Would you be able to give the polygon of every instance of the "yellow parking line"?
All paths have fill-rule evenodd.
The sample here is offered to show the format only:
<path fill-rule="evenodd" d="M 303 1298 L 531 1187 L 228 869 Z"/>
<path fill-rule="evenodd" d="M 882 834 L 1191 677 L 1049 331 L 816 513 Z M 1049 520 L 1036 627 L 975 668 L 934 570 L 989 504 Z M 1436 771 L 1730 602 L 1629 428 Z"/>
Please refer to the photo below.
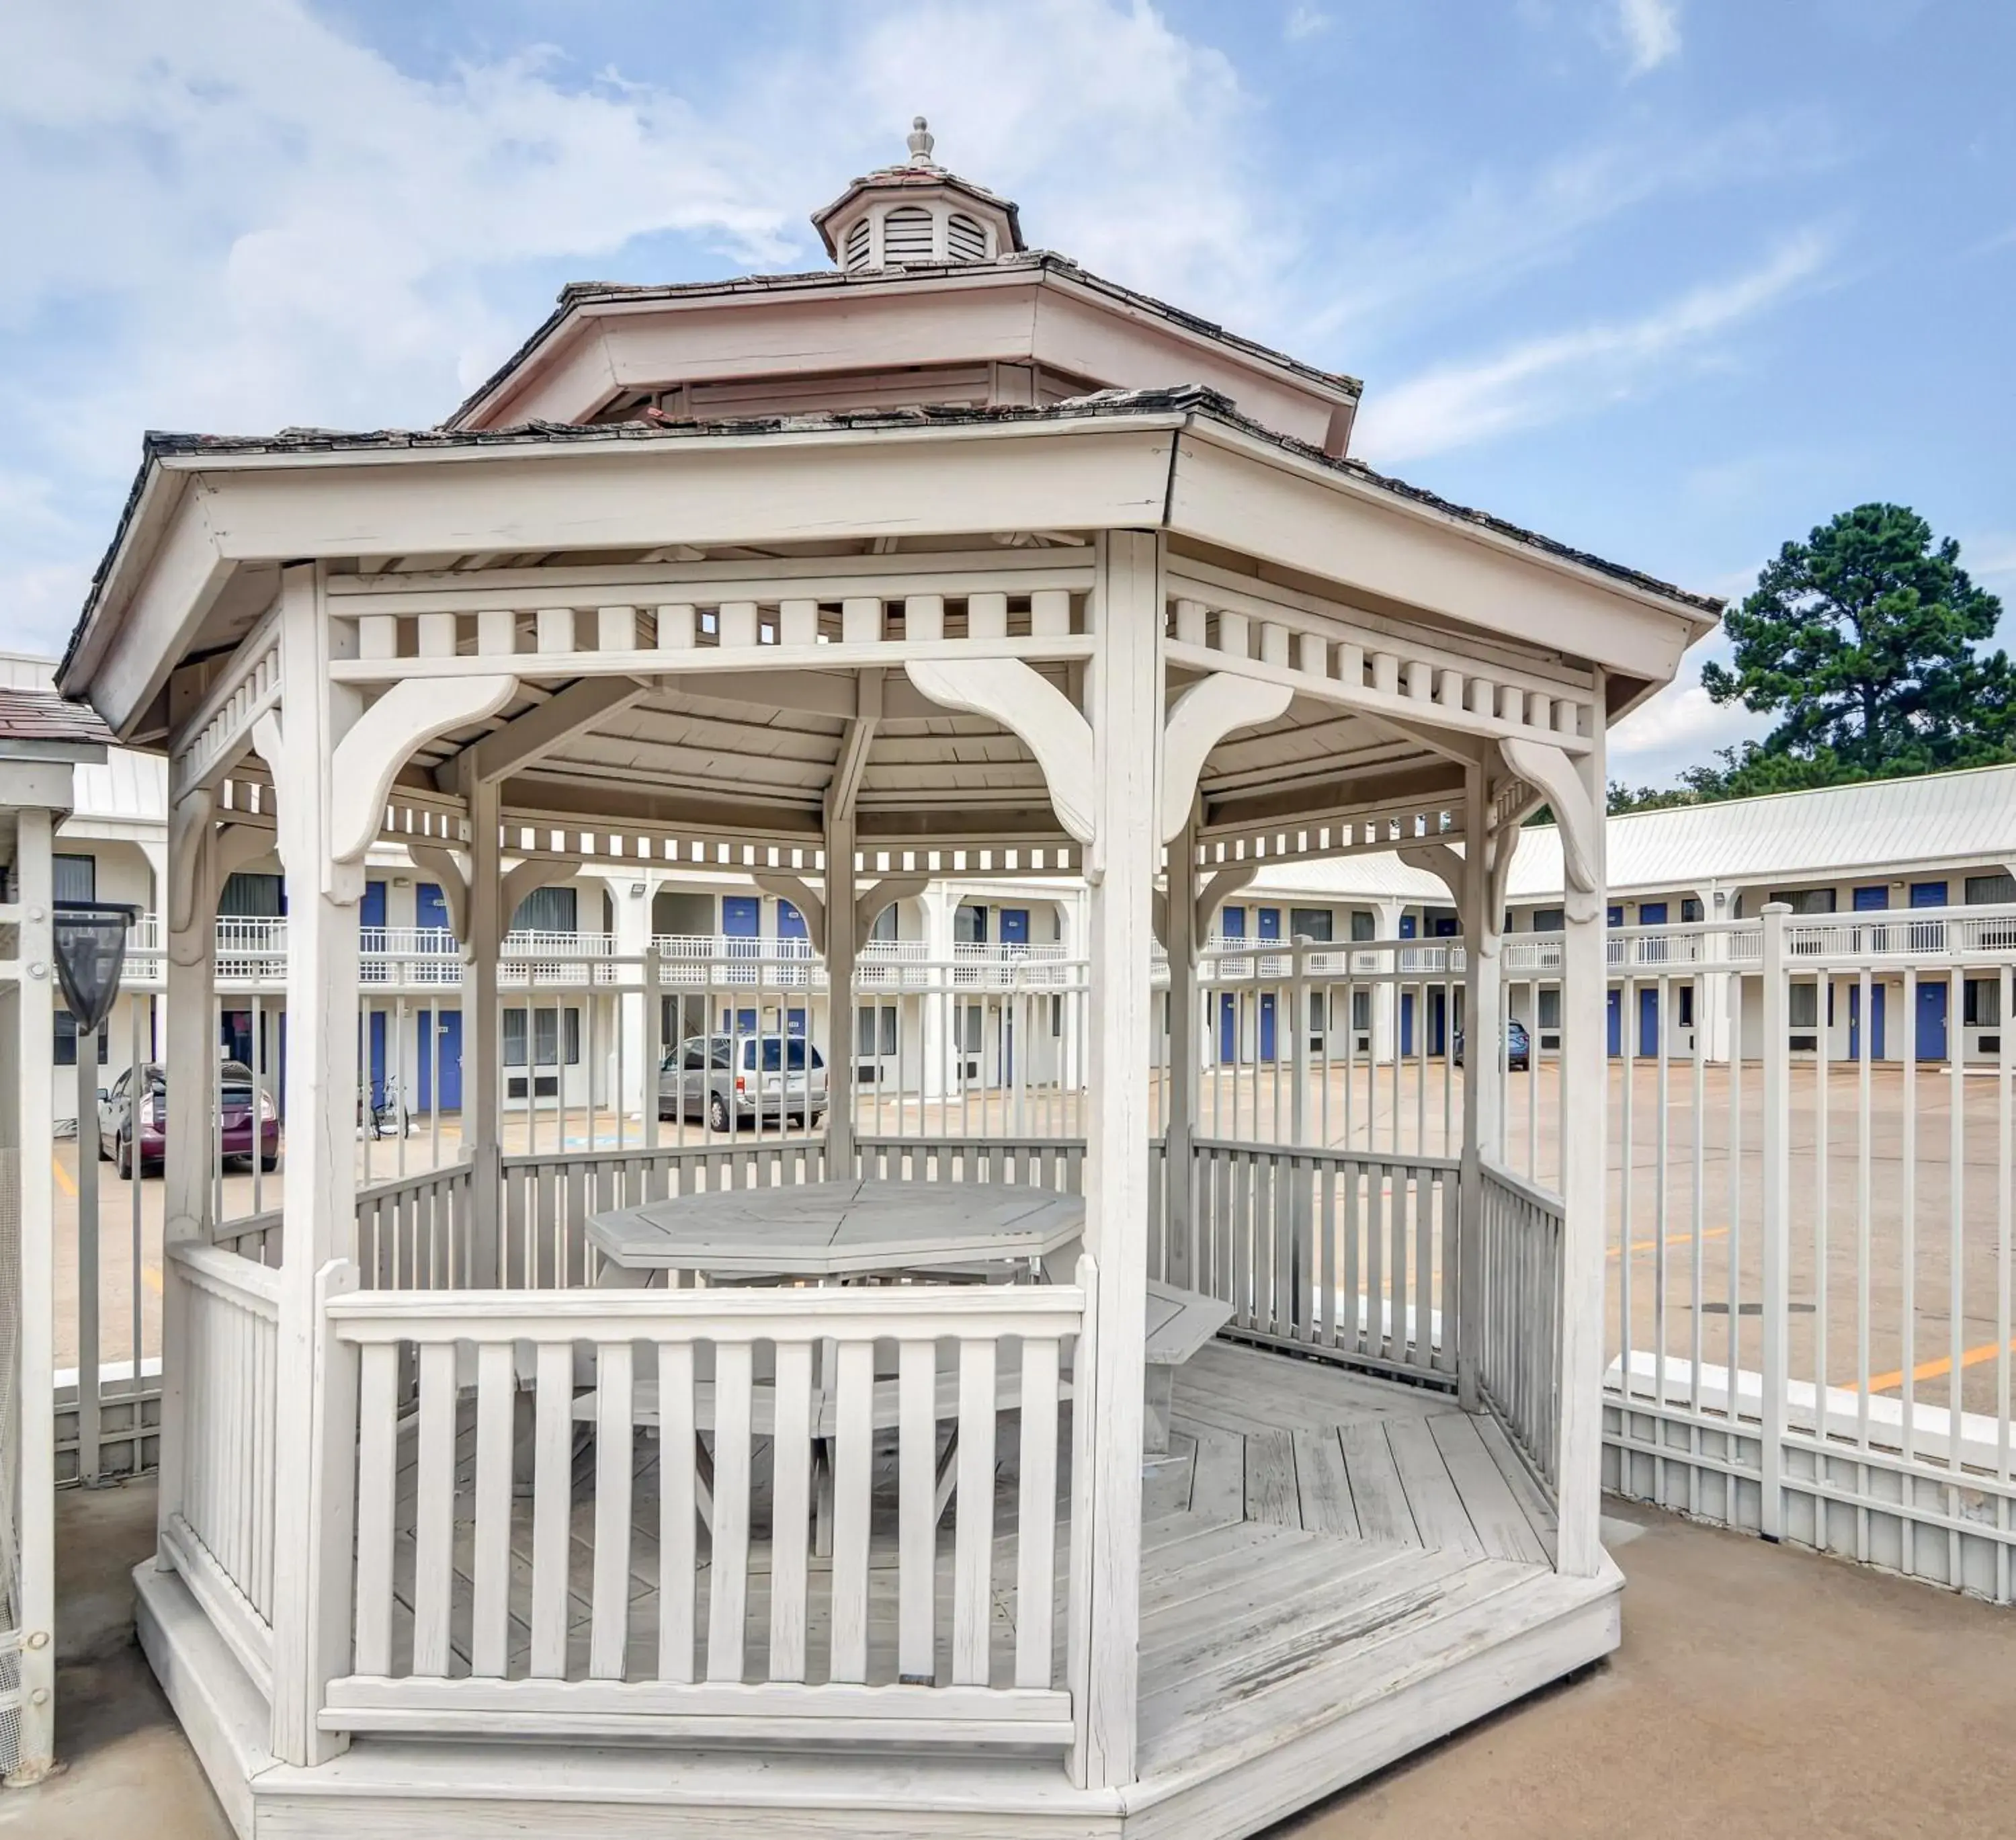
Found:
<path fill-rule="evenodd" d="M 1989 1342 L 1964 1351 L 1959 1363 L 1963 1370 L 1996 1359 L 2002 1349 L 2000 1342 Z M 1912 1370 L 1913 1382 L 1942 1377 L 1951 1371 L 1953 1364 L 1949 1357 L 1921 1363 Z M 1902 1369 L 1871 1378 L 1868 1389 L 1874 1394 L 1901 1388 L 1905 1377 Z M 2009 1344 L 2011 1352 L 2016 1354 L 2016 1338 Z"/>
<path fill-rule="evenodd" d="M 1632 1242 L 1629 1250 L 1634 1254 L 1657 1251 L 1660 1243 L 1655 1237 Z M 1668 1234 L 1664 1243 L 1669 1250 L 1691 1243 L 1697 1236 L 1690 1234 Z M 1730 1230 L 1725 1226 L 1705 1230 L 1698 1237 L 1704 1240 L 1727 1237 Z M 1621 1256 L 1620 1249 L 1611 1248 L 1607 1256 L 1615 1260 Z"/>
<path fill-rule="evenodd" d="M 72 1199 L 77 1198 L 77 1190 L 74 1179 L 59 1158 L 52 1155 L 52 1164 L 56 1183 L 66 1196 Z"/>

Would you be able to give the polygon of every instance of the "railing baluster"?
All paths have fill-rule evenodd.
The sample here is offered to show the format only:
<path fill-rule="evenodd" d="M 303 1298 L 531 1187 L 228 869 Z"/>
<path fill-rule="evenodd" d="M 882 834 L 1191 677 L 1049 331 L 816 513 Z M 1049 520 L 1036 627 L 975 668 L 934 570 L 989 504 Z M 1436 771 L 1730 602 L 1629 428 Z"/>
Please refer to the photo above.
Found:
<path fill-rule="evenodd" d="M 958 1479 L 953 1599 L 952 1679 L 955 1684 L 985 1685 L 988 1678 L 992 1596 L 997 1349 L 992 1340 L 963 1341 L 960 1347 L 957 1471 Z"/>

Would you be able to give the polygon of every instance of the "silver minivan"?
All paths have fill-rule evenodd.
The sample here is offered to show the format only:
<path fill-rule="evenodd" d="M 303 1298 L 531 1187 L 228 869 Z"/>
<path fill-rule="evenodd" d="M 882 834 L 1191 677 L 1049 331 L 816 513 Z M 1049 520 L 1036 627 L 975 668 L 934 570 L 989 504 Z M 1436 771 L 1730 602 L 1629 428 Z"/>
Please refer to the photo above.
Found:
<path fill-rule="evenodd" d="M 689 1037 L 664 1056 L 658 1076 L 660 1118 L 704 1118 L 711 1129 L 725 1133 L 749 1119 L 778 1119 L 815 1125 L 823 1120 L 829 1102 L 826 1066 L 818 1049 L 802 1037 L 715 1035 Z"/>

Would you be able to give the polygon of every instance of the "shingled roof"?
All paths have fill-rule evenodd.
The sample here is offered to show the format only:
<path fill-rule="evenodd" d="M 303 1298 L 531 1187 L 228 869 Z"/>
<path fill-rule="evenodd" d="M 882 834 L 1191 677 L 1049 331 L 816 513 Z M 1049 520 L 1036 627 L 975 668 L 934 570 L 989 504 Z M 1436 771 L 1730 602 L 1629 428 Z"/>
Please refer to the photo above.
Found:
<path fill-rule="evenodd" d="M 0 743 L 24 742 L 110 745 L 116 740 L 110 729 L 87 704 L 64 699 L 52 690 L 0 687 Z"/>

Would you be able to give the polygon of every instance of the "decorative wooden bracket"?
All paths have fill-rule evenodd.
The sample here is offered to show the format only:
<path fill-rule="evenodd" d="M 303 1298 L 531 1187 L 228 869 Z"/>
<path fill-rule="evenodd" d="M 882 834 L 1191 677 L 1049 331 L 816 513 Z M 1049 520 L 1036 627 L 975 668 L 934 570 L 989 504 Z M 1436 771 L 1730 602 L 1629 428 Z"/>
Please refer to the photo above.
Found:
<path fill-rule="evenodd" d="M 513 917 L 526 896 L 535 888 L 579 872 L 580 858 L 535 857 L 522 859 L 501 876 L 499 924 L 508 933 Z"/>
<path fill-rule="evenodd" d="M 1259 865 L 1243 863 L 1222 867 L 1199 884 L 1195 902 L 1193 937 L 1201 942 L 1208 938 L 1211 914 L 1225 901 L 1247 887 L 1257 877 Z"/>
<path fill-rule="evenodd" d="M 1434 875 L 1445 884 L 1460 916 L 1467 934 L 1474 929 L 1472 917 L 1463 913 L 1466 869 L 1465 858 L 1446 842 L 1434 841 L 1412 844 L 1395 852 L 1398 859 L 1404 864 Z"/>
<path fill-rule="evenodd" d="M 353 723 L 334 749 L 329 767 L 329 857 L 333 865 L 358 861 L 380 833 L 393 780 L 416 748 L 446 733 L 495 714 L 517 690 L 515 675 L 488 675 L 407 680 L 395 684 Z"/>
<path fill-rule="evenodd" d="M 826 910 L 824 898 L 799 877 L 783 872 L 761 872 L 751 877 L 755 884 L 765 892 L 790 902 L 803 917 L 813 951 L 823 957 L 826 951 Z"/>
<path fill-rule="evenodd" d="M 1294 695 L 1288 686 L 1218 671 L 1186 689 L 1170 710 L 1165 726 L 1160 795 L 1160 841 L 1167 844 L 1175 838 L 1189 819 L 1202 769 L 1211 748 L 1233 732 L 1276 719 L 1286 711 Z"/>
<path fill-rule="evenodd" d="M 1555 816 L 1562 844 L 1565 882 L 1564 898 L 1568 917 L 1581 922 L 1595 918 L 1598 906 L 1600 816 L 1567 754 L 1558 748 L 1522 739 L 1507 738 L 1499 744 L 1507 763 L 1513 771 L 1543 794 Z"/>
<path fill-rule="evenodd" d="M 209 787 L 199 785 L 172 803 L 169 814 L 167 866 L 167 924 L 171 934 L 186 931 L 193 925 L 198 905 L 196 881 L 208 879 L 206 847 L 212 835 L 213 797 Z"/>
<path fill-rule="evenodd" d="M 466 948 L 468 940 L 467 919 L 470 880 L 468 871 L 460 855 L 437 844 L 412 843 L 406 848 L 416 867 L 428 874 L 441 888 L 452 934 Z"/>
<path fill-rule="evenodd" d="M 1028 746 L 1043 772 L 1052 805 L 1065 830 L 1082 844 L 1093 844 L 1095 827 L 1090 797 L 1093 772 L 1093 748 L 1091 727 L 1081 711 L 1042 675 L 1022 660 L 911 661 L 905 667 L 913 684 L 924 697 L 945 707 L 986 716 L 1014 733 Z"/>
<path fill-rule="evenodd" d="M 929 878 L 920 876 L 887 876 L 857 894 L 855 916 L 856 956 L 864 949 L 871 935 L 874 923 L 884 910 L 898 901 L 917 897 L 929 886 Z"/>

